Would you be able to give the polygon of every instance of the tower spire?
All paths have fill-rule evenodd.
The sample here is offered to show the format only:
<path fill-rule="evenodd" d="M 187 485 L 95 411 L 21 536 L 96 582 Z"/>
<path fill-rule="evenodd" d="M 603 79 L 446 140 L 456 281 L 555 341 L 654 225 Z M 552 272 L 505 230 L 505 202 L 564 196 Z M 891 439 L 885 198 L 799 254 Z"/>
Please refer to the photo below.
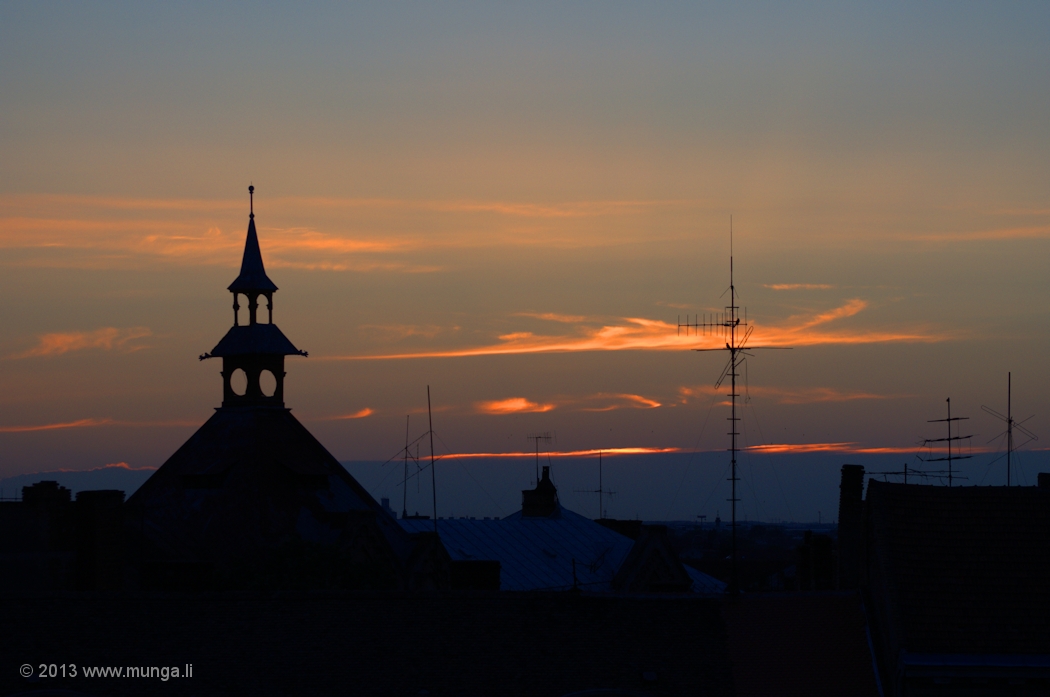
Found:
<path fill-rule="evenodd" d="M 279 289 L 266 275 L 255 224 L 253 200 L 254 186 L 249 185 L 250 215 L 240 274 L 228 288 L 233 295 L 234 325 L 210 353 L 202 354 L 201 360 L 220 356 L 223 360 L 224 397 L 223 407 L 283 406 L 284 357 L 288 355 L 308 355 L 293 345 L 273 323 L 273 293 Z M 239 298 L 242 294 L 248 301 L 248 324 L 241 324 Z M 242 393 L 234 383 L 233 377 L 243 371 L 247 384 Z M 265 299 L 266 323 L 261 321 L 261 299 Z M 266 385 L 261 381 L 267 377 Z"/>

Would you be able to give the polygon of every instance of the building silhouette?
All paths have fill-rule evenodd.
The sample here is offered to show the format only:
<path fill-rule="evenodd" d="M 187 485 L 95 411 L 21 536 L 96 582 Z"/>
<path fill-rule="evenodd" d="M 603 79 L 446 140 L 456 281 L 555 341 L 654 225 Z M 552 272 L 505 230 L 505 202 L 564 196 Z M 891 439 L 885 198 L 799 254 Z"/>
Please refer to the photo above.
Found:
<path fill-rule="evenodd" d="M 213 415 L 128 499 L 125 509 L 130 584 L 142 588 L 405 588 L 447 585 L 447 554 L 427 535 L 409 535 L 285 407 L 285 357 L 308 355 L 294 346 L 274 322 L 274 295 L 278 289 L 265 271 L 252 209 L 239 276 L 227 287 L 233 297 L 233 327 L 202 360 L 218 358 L 222 361 L 222 402 Z"/>
<path fill-rule="evenodd" d="M 865 601 L 874 651 L 886 695 L 1050 695 L 1050 474 L 1041 473 L 1035 487 L 951 487 L 893 483 L 869 479 L 865 500 L 861 500 L 863 467 L 843 466 L 839 540 L 839 584 L 844 588 L 860 588 Z"/>

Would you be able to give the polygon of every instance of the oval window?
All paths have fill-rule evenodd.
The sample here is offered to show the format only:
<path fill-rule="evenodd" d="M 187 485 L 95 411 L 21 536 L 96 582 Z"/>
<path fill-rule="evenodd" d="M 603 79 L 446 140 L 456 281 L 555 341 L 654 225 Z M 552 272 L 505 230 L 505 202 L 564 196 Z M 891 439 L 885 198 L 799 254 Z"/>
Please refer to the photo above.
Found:
<path fill-rule="evenodd" d="M 275 375 L 270 370 L 263 370 L 260 375 L 260 389 L 264 396 L 268 397 L 272 397 L 276 391 L 277 383 Z"/>
<path fill-rule="evenodd" d="M 247 376 L 243 369 L 235 369 L 230 378 L 230 385 L 233 392 L 238 396 L 242 396 L 246 393 L 247 383 Z"/>

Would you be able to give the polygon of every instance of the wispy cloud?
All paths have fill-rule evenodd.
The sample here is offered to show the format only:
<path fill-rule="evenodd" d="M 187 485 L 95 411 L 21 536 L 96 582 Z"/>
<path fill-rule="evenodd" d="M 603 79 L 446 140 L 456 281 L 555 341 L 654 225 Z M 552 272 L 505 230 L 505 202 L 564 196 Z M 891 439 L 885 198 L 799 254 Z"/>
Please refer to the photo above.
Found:
<path fill-rule="evenodd" d="M 85 470 L 75 469 L 60 468 L 56 470 L 51 470 L 50 472 L 62 473 L 85 472 L 97 472 L 113 470 L 122 470 L 134 472 L 151 471 L 156 471 L 159 467 L 149 466 L 144 466 L 138 467 L 132 466 L 127 463 L 123 462 L 111 463 L 99 467 L 91 468 Z M 47 472 L 42 472 L 39 474 L 47 474 Z"/>
<path fill-rule="evenodd" d="M 37 345 L 24 352 L 11 356 L 11 358 L 20 358 L 61 355 L 69 352 L 90 349 L 115 350 L 123 352 L 133 352 L 146 347 L 137 340 L 153 335 L 148 327 L 135 327 L 122 329 L 113 327 L 105 327 L 91 332 L 65 332 L 44 334 L 38 337 Z"/>
<path fill-rule="evenodd" d="M 774 454 L 796 453 L 831 452 L 861 454 L 887 454 L 910 455 L 925 453 L 937 454 L 946 451 L 946 449 L 917 446 L 905 447 L 867 447 L 861 446 L 856 442 L 834 442 L 828 443 L 771 444 L 751 446 L 744 449 L 750 452 Z M 987 452 L 990 450 L 983 447 L 973 447 L 970 452 Z"/>
<path fill-rule="evenodd" d="M 359 329 L 379 338 L 389 340 L 405 339 L 416 335 L 430 339 L 446 331 L 460 331 L 460 326 L 446 327 L 430 325 L 382 324 L 384 325 L 366 324 L 359 325 Z"/>
<path fill-rule="evenodd" d="M 746 389 L 748 394 L 772 399 L 779 403 L 796 405 L 829 402 L 845 402 L 859 400 L 882 400 L 907 398 L 911 395 L 901 394 L 882 394 L 859 391 L 840 390 L 832 388 L 819 387 L 807 388 L 782 388 L 758 386 L 750 386 Z M 725 390 L 716 390 L 710 385 L 679 387 L 678 392 L 682 402 L 694 397 L 723 397 Z"/>
<path fill-rule="evenodd" d="M 963 232 L 910 235 L 906 239 L 928 242 L 954 242 L 1020 239 L 1040 239 L 1050 237 L 1050 225 L 1037 225 L 1033 226 L 1020 226 L 996 228 Z"/>
<path fill-rule="evenodd" d="M 599 453 L 604 457 L 610 456 L 656 454 L 682 452 L 681 448 L 668 447 L 664 448 L 634 447 L 620 447 L 622 448 L 594 449 L 567 451 L 550 451 L 544 454 L 552 458 L 563 457 L 598 457 Z M 461 453 L 442 455 L 442 458 L 535 458 L 535 451 L 530 452 L 478 453 Z"/>
<path fill-rule="evenodd" d="M 355 356 L 327 356 L 328 360 L 367 360 L 477 356 L 496 355 L 599 351 L 716 349 L 724 347 L 724 339 L 717 335 L 697 336 L 678 335 L 678 326 L 663 321 L 640 318 L 622 318 L 619 323 L 595 326 L 582 323 L 574 325 L 575 333 L 568 335 L 541 335 L 530 332 L 515 332 L 498 336 L 499 343 L 484 346 L 391 354 Z M 792 316 L 780 325 L 764 325 L 757 327 L 748 345 L 782 346 L 845 345 L 849 344 L 935 342 L 950 339 L 947 334 L 924 329 L 900 330 L 869 330 L 861 328 L 836 328 L 827 326 L 840 320 L 855 316 L 869 306 L 865 300 L 851 299 L 841 306 L 813 314 Z"/>
<path fill-rule="evenodd" d="M 0 433 L 19 433 L 108 426 L 115 427 L 195 427 L 201 425 L 199 421 L 183 420 L 135 421 L 118 420 L 110 418 L 86 418 L 73 421 L 46 424 L 32 425 L 0 426 Z"/>
<path fill-rule="evenodd" d="M 791 283 L 793 284 L 763 284 L 763 287 L 778 291 L 797 290 L 824 290 L 831 289 L 835 286 L 825 284 Z"/>
<path fill-rule="evenodd" d="M 475 412 L 490 415 L 501 415 L 519 413 L 539 413 L 551 411 L 557 407 L 552 403 L 536 403 L 522 397 L 516 397 L 501 400 L 476 402 L 475 407 Z"/>
<path fill-rule="evenodd" d="M 514 312 L 514 316 L 526 317 L 543 320 L 568 324 L 578 324 L 595 320 L 586 316 L 578 315 L 569 315 L 554 313 Z"/>
<path fill-rule="evenodd" d="M 0 427 L 0 433 L 17 433 L 43 431 L 101 426 L 113 424 L 113 420 L 106 418 L 102 419 L 88 418 L 73 421 L 38 425 L 18 426 L 10 426 Z"/>
<path fill-rule="evenodd" d="M 579 248 L 618 244 L 601 219 L 707 205 L 693 200 L 650 200 L 575 201 L 546 203 L 497 201 L 276 197 L 266 199 L 264 216 L 256 220 L 268 266 L 326 270 L 428 272 L 442 269 L 430 253 L 425 261 L 418 254 L 424 251 L 501 247 Z M 246 200 L 160 199 L 47 195 L 0 195 L 0 249 L 36 251 L 5 260 L 7 264 L 95 268 L 139 266 L 145 263 L 237 265 L 246 223 Z M 266 226 L 273 220 L 296 220 L 307 227 Z M 231 225 L 234 216 L 243 221 Z"/>
<path fill-rule="evenodd" d="M 244 243 L 244 227 L 231 233 L 203 220 L 194 220 L 109 217 L 96 219 L 85 217 L 55 218 L 9 216 L 0 218 L 0 249 L 37 251 L 32 263 L 95 268 L 112 268 L 157 261 L 174 264 L 237 266 Z M 428 271 L 437 268 L 432 264 L 415 264 L 402 256 L 425 246 L 423 240 L 388 235 L 366 237 L 349 234 L 331 234 L 308 228 L 274 228 L 259 224 L 267 266 L 331 270 L 379 270 Z M 50 262 L 40 256 L 46 251 L 55 258 Z"/>
<path fill-rule="evenodd" d="M 650 409 L 662 406 L 661 402 L 638 395 L 625 393 L 599 393 L 586 398 L 587 401 L 604 401 L 609 403 L 602 406 L 581 408 L 580 411 L 599 412 L 611 411 L 623 408 L 637 408 Z"/>
<path fill-rule="evenodd" d="M 375 414 L 374 410 L 370 408 L 364 408 L 355 412 L 348 414 L 329 417 L 324 420 L 349 420 L 365 418 Z"/>

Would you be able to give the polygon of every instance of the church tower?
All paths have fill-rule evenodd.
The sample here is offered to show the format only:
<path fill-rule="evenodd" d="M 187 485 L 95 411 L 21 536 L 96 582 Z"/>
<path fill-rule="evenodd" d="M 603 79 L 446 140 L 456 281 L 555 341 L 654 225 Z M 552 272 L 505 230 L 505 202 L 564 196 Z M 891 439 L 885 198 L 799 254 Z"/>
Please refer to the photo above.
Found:
<path fill-rule="evenodd" d="M 273 322 L 273 295 L 278 289 L 266 274 L 255 225 L 253 203 L 254 186 L 249 186 L 250 202 L 249 222 L 240 273 L 227 289 L 233 294 L 234 324 L 211 352 L 200 355 L 201 360 L 220 356 L 223 361 L 223 408 L 270 406 L 283 408 L 284 357 L 288 355 L 309 355 L 294 346 Z M 241 324 L 241 296 L 245 301 L 247 324 Z M 265 300 L 265 323 L 261 320 Z"/>
<path fill-rule="evenodd" d="M 199 359 L 222 358 L 223 398 L 221 407 L 129 498 L 125 506 L 129 545 L 140 589 L 232 588 L 405 588 L 447 585 L 444 548 L 430 540 L 412 538 L 284 406 L 284 357 L 308 354 L 296 348 L 273 323 L 273 296 L 278 289 L 265 272 L 252 205 L 240 273 L 227 289 L 233 294 L 234 324 L 213 349 Z"/>

